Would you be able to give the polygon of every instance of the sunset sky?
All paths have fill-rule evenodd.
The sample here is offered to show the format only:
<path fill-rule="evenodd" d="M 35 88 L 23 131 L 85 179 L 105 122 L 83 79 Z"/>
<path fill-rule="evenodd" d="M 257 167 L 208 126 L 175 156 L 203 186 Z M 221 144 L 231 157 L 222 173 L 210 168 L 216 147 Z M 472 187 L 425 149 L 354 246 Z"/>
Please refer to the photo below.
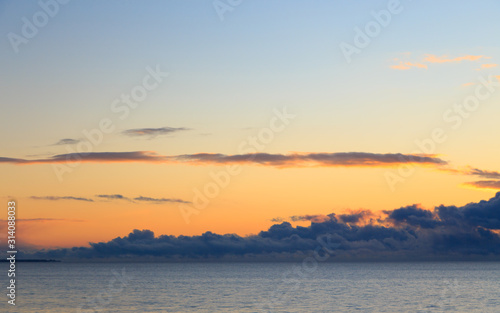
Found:
<path fill-rule="evenodd" d="M 294 225 L 309 225 L 309 221 L 295 221 L 294 216 L 339 214 L 367 209 L 382 217 L 383 211 L 414 204 L 429 210 L 441 204 L 459 206 L 492 198 L 500 189 L 500 141 L 500 48 L 498 40 L 500 2 L 494 1 L 469 2 L 441 1 L 316 1 L 244 1 L 233 7 L 226 1 L 73 1 L 48 8 L 50 15 L 35 1 L 0 1 L 0 27 L 4 39 L 0 41 L 0 143 L 0 196 L 5 202 L 16 199 L 19 224 L 18 239 L 26 246 L 51 248 L 81 246 L 126 235 L 134 229 L 149 229 L 158 234 L 197 236 L 207 231 L 243 235 L 257 234 L 279 221 L 290 221 Z"/>

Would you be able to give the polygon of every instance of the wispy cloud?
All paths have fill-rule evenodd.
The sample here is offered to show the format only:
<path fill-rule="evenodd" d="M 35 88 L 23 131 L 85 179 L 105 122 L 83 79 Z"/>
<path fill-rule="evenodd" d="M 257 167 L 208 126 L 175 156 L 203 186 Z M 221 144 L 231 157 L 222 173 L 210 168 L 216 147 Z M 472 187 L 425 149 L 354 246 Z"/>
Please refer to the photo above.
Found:
<path fill-rule="evenodd" d="M 191 203 L 191 202 L 180 199 L 174 198 L 157 198 L 140 196 L 133 198 L 127 197 L 123 195 L 119 194 L 111 194 L 109 195 L 103 194 L 95 196 L 98 198 L 109 200 L 124 200 L 132 202 L 148 202 L 157 204 L 166 203 L 182 203 L 186 204 Z"/>
<path fill-rule="evenodd" d="M 294 216 L 290 216 L 290 218 L 289 219 L 294 222 L 303 221 L 308 221 L 316 223 L 323 223 L 323 222 L 331 220 L 331 216 L 321 215 L 296 215 Z"/>
<path fill-rule="evenodd" d="M 76 163 L 80 162 L 109 163 L 132 162 L 165 163 L 179 163 L 196 165 L 211 164 L 242 164 L 281 167 L 330 167 L 334 166 L 349 167 L 382 167 L 395 166 L 402 164 L 443 165 L 448 163 L 435 155 L 390 153 L 384 154 L 360 152 L 314 153 L 275 154 L 261 153 L 230 155 L 211 153 L 204 153 L 167 156 L 163 156 L 151 151 L 135 151 L 133 152 L 98 152 L 81 154 L 77 153 L 55 155 L 49 158 L 31 160 L 0 157 L 0 163 L 8 163 L 21 165 L 51 163 Z"/>
<path fill-rule="evenodd" d="M 399 70 L 407 70 L 412 68 L 413 67 L 419 68 L 423 68 L 427 69 L 428 67 L 427 65 L 420 63 L 404 62 L 400 61 L 398 65 L 394 65 L 390 66 L 391 68 Z"/>
<path fill-rule="evenodd" d="M 172 160 L 197 164 L 253 164 L 278 167 L 328 167 L 332 166 L 349 167 L 379 167 L 390 166 L 408 163 L 417 164 L 441 164 L 446 164 L 447 162 L 433 155 L 391 154 L 383 154 L 360 152 L 340 152 L 336 153 L 303 153 L 281 154 L 258 153 L 252 154 L 230 155 L 204 153 L 174 156 Z"/>
<path fill-rule="evenodd" d="M 307 221 L 315 223 L 321 223 L 332 220 L 337 219 L 342 222 L 346 224 L 353 225 L 365 225 L 373 222 L 377 216 L 372 212 L 368 210 L 348 210 L 348 212 L 343 214 L 335 215 L 337 214 L 321 215 L 323 214 L 315 215 L 297 215 L 291 216 L 287 218 L 281 217 L 277 217 L 270 220 L 273 222 L 283 222 L 287 221 L 296 222 L 300 222 Z"/>
<path fill-rule="evenodd" d="M 129 129 L 122 132 L 124 135 L 138 137 L 145 137 L 154 138 L 161 135 L 166 135 L 171 134 L 177 132 L 191 130 L 188 128 L 184 128 L 162 127 L 160 128 L 147 128 Z"/>
<path fill-rule="evenodd" d="M 57 143 L 53 144 L 54 145 L 72 145 L 76 144 L 80 142 L 80 140 L 76 139 L 66 138 L 58 141 Z"/>
<path fill-rule="evenodd" d="M 470 169 L 465 171 L 466 174 L 470 175 L 479 176 L 484 178 L 493 179 L 500 179 L 500 172 L 496 171 L 480 170 L 482 169 L 474 168 L 470 168 Z"/>
<path fill-rule="evenodd" d="M 474 176 L 491 179 L 500 179 L 500 172 L 496 171 L 484 170 L 480 169 L 469 166 L 467 167 L 458 168 L 446 167 L 440 167 L 439 170 L 442 171 L 456 174 Z"/>
<path fill-rule="evenodd" d="M 158 204 L 167 202 L 168 203 L 182 203 L 187 204 L 192 202 L 181 200 L 182 199 L 166 198 L 156 198 L 139 196 L 139 197 L 134 198 L 135 201 L 139 201 L 156 203 Z"/>
<path fill-rule="evenodd" d="M 482 63 L 481 68 L 493 68 L 498 66 L 498 64 L 483 64 Z"/>
<path fill-rule="evenodd" d="M 123 200 L 132 201 L 131 199 L 122 195 L 118 194 L 114 194 L 110 195 L 100 194 L 101 195 L 96 195 L 97 198 L 111 200 Z"/>
<path fill-rule="evenodd" d="M 37 200 L 49 200 L 51 201 L 68 200 L 84 201 L 89 202 L 93 202 L 95 201 L 89 198 L 78 197 L 70 196 L 41 196 L 43 197 L 37 196 L 32 196 L 29 198 Z"/>
<path fill-rule="evenodd" d="M 481 59 L 486 57 L 482 55 L 468 55 L 452 58 L 447 57 L 449 56 L 436 56 L 428 53 L 424 59 L 425 62 L 434 63 L 447 63 L 454 62 L 471 61 L 475 61 Z"/>
<path fill-rule="evenodd" d="M 476 61 L 482 59 L 488 59 L 488 57 L 481 55 L 468 55 L 451 58 L 447 56 L 438 56 L 430 54 L 426 54 L 419 62 L 413 62 L 402 60 L 398 58 L 394 58 L 393 61 L 399 64 L 390 65 L 390 68 L 398 70 L 408 70 L 412 68 L 422 68 L 427 69 L 429 64 L 452 63 L 458 63 L 464 61 Z M 481 68 L 487 68 L 496 66 L 496 64 L 483 64 Z M 402 58 L 408 58 L 410 55 L 406 55 Z"/>
<path fill-rule="evenodd" d="M 464 187 L 468 187 L 478 189 L 498 190 L 500 190 L 500 180 L 484 180 L 480 181 L 470 182 L 464 183 Z"/>

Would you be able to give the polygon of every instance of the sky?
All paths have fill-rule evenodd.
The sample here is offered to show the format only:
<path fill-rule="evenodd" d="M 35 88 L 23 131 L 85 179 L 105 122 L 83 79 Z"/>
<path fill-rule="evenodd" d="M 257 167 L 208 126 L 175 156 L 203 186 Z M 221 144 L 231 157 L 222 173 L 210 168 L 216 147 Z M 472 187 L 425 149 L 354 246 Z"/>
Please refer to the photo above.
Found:
<path fill-rule="evenodd" d="M 449 227 L 437 206 L 455 207 L 467 218 L 468 204 L 494 199 L 500 188 L 499 144 L 497 139 L 500 93 L 500 47 L 497 40 L 499 2 L 493 1 L 470 2 L 440 1 L 232 1 L 41 1 L 0 1 L 0 87 L 0 172 L 0 197 L 5 203 L 15 199 L 19 226 L 18 239 L 27 249 L 48 249 L 90 247 L 89 243 L 105 242 L 144 230 L 147 234 L 197 237 L 207 232 L 253 238 L 279 224 L 285 227 L 312 227 L 312 223 L 342 223 L 348 227 L 401 227 L 401 221 L 390 216 L 392 211 L 414 205 L 422 215 L 443 223 L 438 227 Z M 355 223 L 344 222 L 337 216 L 371 212 Z M 495 226 L 466 221 L 467 225 L 496 232 Z M 405 226 L 422 227 L 405 219 Z"/>

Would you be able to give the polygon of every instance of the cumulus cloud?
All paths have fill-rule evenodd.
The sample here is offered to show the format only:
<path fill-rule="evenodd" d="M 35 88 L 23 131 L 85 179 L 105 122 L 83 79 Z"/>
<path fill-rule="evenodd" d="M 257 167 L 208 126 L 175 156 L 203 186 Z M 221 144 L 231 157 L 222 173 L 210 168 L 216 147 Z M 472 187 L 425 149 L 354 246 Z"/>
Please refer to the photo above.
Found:
<path fill-rule="evenodd" d="M 500 261 L 500 192 L 490 200 L 472 203 L 459 207 L 442 205 L 427 211 L 416 204 L 386 211 L 387 217 L 379 222 L 362 225 L 355 225 L 356 217 L 350 214 L 340 217 L 334 214 L 303 216 L 297 219 L 311 221 L 310 227 L 293 226 L 288 222 L 281 222 L 258 234 L 244 237 L 233 234 L 221 235 L 207 232 L 199 236 L 173 236 L 165 235 L 157 236 L 150 230 L 135 230 L 126 236 L 113 239 L 107 242 L 91 243 L 89 247 L 78 247 L 36 252 L 22 257 L 66 259 L 64 260 L 114 260 L 156 258 L 167 260 L 207 260 L 211 259 L 228 260 L 286 260 L 295 259 L 302 260 L 322 247 L 318 242 L 323 241 L 331 251 L 331 260 L 485 260 L 493 259 Z M 360 217 L 369 213 L 357 212 Z M 320 221 L 315 221 L 318 216 L 322 217 Z"/>
<path fill-rule="evenodd" d="M 153 138 L 162 135 L 166 135 L 182 131 L 190 130 L 189 128 L 185 128 L 183 127 L 179 128 L 167 127 L 162 127 L 160 128 L 147 128 L 129 129 L 122 132 L 124 135 L 138 137 L 146 137 Z"/>
<path fill-rule="evenodd" d="M 48 200 L 52 201 L 65 200 L 72 200 L 81 201 L 92 202 L 95 201 L 89 198 L 78 197 L 70 196 L 41 196 L 43 197 L 37 196 L 32 196 L 29 198 L 37 200 Z"/>

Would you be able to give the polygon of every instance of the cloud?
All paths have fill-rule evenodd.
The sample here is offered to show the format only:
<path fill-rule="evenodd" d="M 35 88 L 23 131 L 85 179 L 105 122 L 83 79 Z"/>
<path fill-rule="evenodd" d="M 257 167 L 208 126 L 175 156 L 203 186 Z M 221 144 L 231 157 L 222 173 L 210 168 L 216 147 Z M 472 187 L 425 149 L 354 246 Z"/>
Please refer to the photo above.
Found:
<path fill-rule="evenodd" d="M 146 136 L 152 138 L 156 137 L 160 135 L 166 135 L 177 132 L 182 131 L 191 130 L 188 128 L 182 128 L 163 127 L 159 128 L 149 128 L 129 129 L 122 132 L 124 135 L 131 136 L 139 137 L 142 136 Z"/>
<path fill-rule="evenodd" d="M 477 70 L 484 69 L 493 68 L 498 66 L 498 64 L 482 64 L 480 69 Z"/>
<path fill-rule="evenodd" d="M 429 54 L 428 53 L 424 59 L 425 62 L 434 63 L 447 63 L 454 62 L 471 61 L 475 61 L 481 59 L 486 57 L 482 55 L 467 55 L 459 57 L 451 58 L 447 56 L 443 56 L 439 57 L 434 55 Z"/>
<path fill-rule="evenodd" d="M 448 166 L 444 166 L 439 168 L 440 171 L 456 174 L 471 176 L 477 176 L 482 178 L 493 179 L 500 179 L 500 172 L 496 171 L 483 170 L 478 168 L 470 167 L 470 166 L 462 168 L 453 168 Z"/>
<path fill-rule="evenodd" d="M 477 84 L 473 82 L 468 82 L 470 83 L 465 83 L 461 85 L 464 87 L 471 86 Z"/>
<path fill-rule="evenodd" d="M 70 163 L 88 162 L 101 163 L 137 162 L 146 162 L 165 161 L 165 157 L 158 156 L 156 153 L 147 151 L 136 151 L 132 152 L 102 152 L 80 153 L 59 154 L 48 158 L 40 159 L 29 159 L 12 158 L 0 157 L 0 163 L 8 163 L 21 165 L 36 164 L 47 164 Z"/>
<path fill-rule="evenodd" d="M 411 68 L 412 67 L 420 68 L 424 68 L 427 69 L 428 67 L 427 65 L 420 63 L 404 62 L 400 61 L 398 65 L 394 65 L 390 66 L 391 68 L 401 70 L 407 70 Z"/>
<path fill-rule="evenodd" d="M 464 183 L 464 186 L 479 189 L 498 190 L 500 190 L 500 180 L 484 180 L 480 181 L 470 182 Z"/>
<path fill-rule="evenodd" d="M 452 58 L 447 57 L 449 56 L 438 56 L 430 54 L 426 54 L 422 61 L 416 62 L 403 61 L 398 58 L 392 59 L 399 64 L 389 66 L 390 68 L 398 70 L 408 70 L 412 68 L 423 68 L 428 69 L 428 64 L 451 63 L 456 63 L 464 61 L 476 61 L 482 59 L 488 59 L 488 57 L 481 55 L 468 55 Z M 483 64 L 481 68 L 490 68 L 496 66 L 496 64 Z M 408 54 L 404 57 L 407 58 Z"/>
<path fill-rule="evenodd" d="M 326 248 L 330 250 L 331 260 L 412 260 L 500 260 L 500 192 L 491 199 L 458 207 L 441 205 L 431 210 L 424 209 L 417 205 L 412 205 L 385 211 L 387 217 L 383 220 L 363 225 L 355 225 L 356 217 L 345 216 L 341 218 L 333 213 L 328 215 L 304 215 L 296 219 L 312 221 L 308 227 L 299 226 L 293 227 L 289 222 L 281 222 L 256 235 L 242 237 L 234 234 L 221 235 L 210 232 L 197 236 L 175 236 L 165 235 L 157 236 L 150 230 L 134 230 L 126 236 L 115 238 L 107 242 L 91 243 L 89 247 L 79 247 L 41 251 L 31 254 L 23 254 L 22 257 L 63 259 L 68 260 L 134 260 L 155 259 L 180 261 L 191 260 L 297 260 L 302 261 L 307 256 Z M 315 221 L 318 216 L 323 218 L 319 221 Z"/>
<path fill-rule="evenodd" d="M 476 168 L 472 168 L 467 171 L 465 171 L 466 174 L 471 175 L 477 176 L 490 179 L 500 179 L 500 172 L 495 171 L 491 171 L 483 170 Z"/>
<path fill-rule="evenodd" d="M 65 138 L 58 141 L 57 143 L 56 143 L 52 145 L 72 145 L 76 144 L 80 142 L 80 140 L 76 139 Z"/>
<path fill-rule="evenodd" d="M 288 218 L 279 217 L 271 219 L 272 222 L 279 222 L 279 223 L 287 221 L 296 222 L 308 221 L 316 223 L 321 223 L 326 221 L 338 219 L 340 221 L 346 224 L 356 225 L 374 221 L 373 219 L 376 215 L 372 212 L 368 210 L 359 210 L 355 211 L 351 210 L 347 213 L 338 215 L 333 214 L 325 215 L 295 215 Z"/>
<path fill-rule="evenodd" d="M 109 200 L 123 200 L 132 201 L 131 199 L 122 195 L 118 194 L 106 195 L 107 194 L 102 194 L 100 195 L 96 195 L 96 197 Z"/>
<path fill-rule="evenodd" d="M 285 221 L 285 219 L 281 217 L 275 217 L 277 218 L 272 218 L 270 221 L 272 222 L 281 223 Z"/>
<path fill-rule="evenodd" d="M 443 165 L 448 163 L 432 154 L 412 154 L 390 153 L 384 154 L 360 152 L 314 153 L 271 154 L 265 153 L 260 153 L 233 155 L 210 153 L 189 154 L 172 156 L 163 156 L 151 151 L 135 151 L 133 152 L 104 152 L 60 154 L 48 158 L 32 160 L 0 157 L 0 163 L 6 163 L 22 165 L 52 163 L 77 163 L 81 162 L 108 163 L 133 162 L 164 163 L 179 163 L 197 165 L 207 165 L 242 164 L 281 167 L 327 167 L 332 166 L 353 167 L 385 167 L 396 166 L 400 164 Z"/>
<path fill-rule="evenodd" d="M 356 225 L 360 225 L 364 223 L 372 223 L 374 218 L 377 216 L 372 212 L 368 210 L 358 210 L 356 211 L 351 211 L 350 213 L 338 215 L 338 219 L 344 223 L 349 224 Z"/>
<path fill-rule="evenodd" d="M 201 164 L 254 164 L 279 167 L 296 167 L 341 166 L 345 167 L 354 166 L 382 167 L 387 166 L 393 166 L 401 164 L 443 165 L 447 162 L 438 158 L 434 155 L 421 155 L 395 154 L 382 154 L 359 152 L 342 152 L 338 153 L 305 153 L 281 154 L 256 153 L 252 154 L 232 155 L 203 153 L 171 157 L 174 161 Z"/>
<path fill-rule="evenodd" d="M 122 194 L 117 194 L 107 195 L 104 194 L 100 195 L 96 195 L 96 197 L 105 199 L 110 200 L 124 200 L 133 202 L 137 201 L 142 202 L 149 202 L 158 204 L 163 203 L 182 203 L 186 204 L 191 203 L 191 202 L 180 199 L 170 198 L 156 198 L 140 196 L 133 198 L 134 199 L 121 195 Z"/>
<path fill-rule="evenodd" d="M 139 196 L 139 197 L 134 198 L 135 201 L 151 202 L 156 203 L 166 203 L 164 202 L 171 203 L 182 203 L 187 204 L 192 202 L 181 200 L 182 199 L 166 198 L 155 198 Z"/>
<path fill-rule="evenodd" d="M 49 200 L 51 201 L 68 200 L 84 201 L 89 202 L 93 202 L 95 201 L 89 198 L 78 197 L 70 196 L 45 196 L 41 197 L 37 196 L 32 196 L 29 198 L 37 200 Z"/>
<path fill-rule="evenodd" d="M 427 210 L 422 209 L 417 205 L 413 205 L 404 207 L 390 211 L 385 211 L 386 214 L 388 214 L 388 218 L 393 221 L 396 225 L 407 224 L 412 226 L 416 226 L 424 228 L 434 228 L 440 223 L 435 218 L 433 213 Z"/>
<path fill-rule="evenodd" d="M 322 215 L 301 215 L 297 216 L 292 216 L 291 215 L 290 220 L 294 222 L 301 221 L 309 221 L 313 222 L 318 223 L 324 222 L 330 220 L 331 218 L 330 216 Z"/>

